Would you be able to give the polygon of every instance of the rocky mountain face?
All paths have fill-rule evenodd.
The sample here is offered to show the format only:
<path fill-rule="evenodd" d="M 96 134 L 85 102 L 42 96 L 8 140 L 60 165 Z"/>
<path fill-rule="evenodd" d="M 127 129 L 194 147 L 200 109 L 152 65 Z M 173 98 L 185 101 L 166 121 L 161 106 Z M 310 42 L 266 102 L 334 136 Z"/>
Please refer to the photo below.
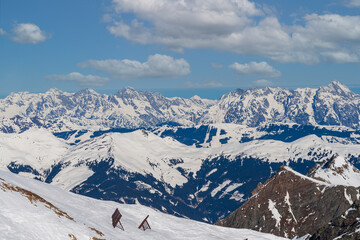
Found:
<path fill-rule="evenodd" d="M 175 97 L 167 98 L 158 93 L 153 93 L 145 91 L 137 91 L 131 88 L 126 88 L 113 95 L 101 95 L 90 89 L 86 89 L 75 93 L 68 93 L 55 89 L 51 89 L 45 93 L 33 94 L 27 92 L 13 93 L 4 99 L 0 99 L 0 130 L 4 132 L 21 132 L 33 126 L 39 126 L 52 129 L 53 131 L 76 130 L 80 128 L 92 128 L 96 129 L 113 128 L 134 128 L 154 126 L 166 122 L 174 122 L 186 126 L 214 123 L 233 123 L 256 127 L 265 123 L 292 123 L 316 125 L 338 125 L 358 128 L 360 116 L 360 95 L 354 93 L 341 83 L 335 81 L 327 86 L 316 89 L 305 88 L 292 90 L 277 88 L 253 89 L 245 90 L 239 89 L 222 96 L 220 100 L 212 100 L 202 99 L 196 96 L 189 99 Z"/>
<path fill-rule="evenodd" d="M 350 208 L 354 201 L 359 200 L 359 190 L 354 186 L 338 184 L 337 178 L 329 178 L 325 181 L 317 177 L 312 178 L 301 174 L 288 167 L 281 167 L 277 173 L 263 184 L 260 183 L 252 193 L 252 196 L 239 208 L 223 220 L 221 220 L 216 224 L 228 227 L 243 228 L 248 228 L 290 238 L 303 236 L 307 234 L 315 234 L 321 227 L 326 226 L 333 220 L 336 225 L 336 220 Z M 341 167 L 348 166 L 354 167 L 343 161 L 343 158 L 335 156 L 320 168 L 316 167 L 309 172 L 309 176 L 319 176 L 324 168 L 328 167 L 331 173 L 331 166 L 340 166 L 337 170 Z M 356 182 L 360 180 L 359 175 L 351 175 L 351 182 Z M 314 238 L 317 239 L 332 239 L 330 238 Z M 319 236 L 326 233 L 322 231 Z"/>
<path fill-rule="evenodd" d="M 360 96 L 352 92 L 345 86 L 339 82 L 335 81 L 326 86 L 315 89 L 307 88 L 291 90 L 278 88 L 252 89 L 246 90 L 239 89 L 234 92 L 226 94 L 219 100 L 218 104 L 211 108 L 210 113 L 221 112 L 221 118 L 209 114 L 205 120 L 213 122 L 220 121 L 244 124 L 250 126 L 257 126 L 265 122 L 269 123 L 280 122 L 291 122 L 301 124 L 340 125 L 352 127 L 359 127 Z"/>
<path fill-rule="evenodd" d="M 355 240 L 360 239 L 360 221 L 359 223 L 360 215 L 360 201 L 356 200 L 351 206 L 350 208 L 345 211 L 342 215 L 338 217 L 333 219 L 330 223 L 324 226 L 314 233 L 308 240 L 321 240 L 332 239 Z"/>

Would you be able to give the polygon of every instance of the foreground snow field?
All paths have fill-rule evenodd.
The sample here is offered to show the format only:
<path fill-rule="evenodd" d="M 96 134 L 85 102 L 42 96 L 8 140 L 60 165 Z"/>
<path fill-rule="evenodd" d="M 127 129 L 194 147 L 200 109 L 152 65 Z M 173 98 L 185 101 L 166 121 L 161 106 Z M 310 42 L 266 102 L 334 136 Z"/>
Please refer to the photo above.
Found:
<path fill-rule="evenodd" d="M 93 239 L 213 239 L 268 239 L 285 239 L 279 237 L 250 230 L 226 228 L 207 224 L 168 215 L 144 206 L 121 204 L 109 201 L 101 201 L 67 192 L 54 186 L 6 172 L 0 171 L 0 239 Z M 123 215 L 121 221 L 126 231 L 117 228 L 113 228 L 111 224 L 111 215 L 117 207 Z M 141 222 L 147 215 L 151 215 L 148 220 L 152 230 L 142 231 L 137 228 Z"/>

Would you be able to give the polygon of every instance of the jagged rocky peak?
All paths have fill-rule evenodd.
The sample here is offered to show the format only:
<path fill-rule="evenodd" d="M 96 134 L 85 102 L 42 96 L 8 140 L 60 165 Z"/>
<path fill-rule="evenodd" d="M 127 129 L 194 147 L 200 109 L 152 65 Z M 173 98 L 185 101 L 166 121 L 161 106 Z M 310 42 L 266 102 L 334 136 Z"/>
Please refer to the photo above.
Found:
<path fill-rule="evenodd" d="M 142 91 L 138 91 L 133 88 L 128 86 L 129 87 L 126 87 L 118 91 L 116 94 L 118 97 L 130 97 L 138 95 Z"/>
<path fill-rule="evenodd" d="M 56 88 L 50 88 L 49 90 L 44 93 L 46 94 L 48 94 L 53 95 L 51 94 L 58 95 L 65 93 L 64 92 Z"/>
<path fill-rule="evenodd" d="M 253 191 L 253 195 L 239 208 L 227 217 L 216 224 L 227 227 L 244 228 L 254 229 L 258 231 L 270 233 L 288 238 L 299 237 L 309 234 L 315 233 L 318 229 L 326 224 L 334 218 L 339 216 L 350 207 L 353 202 L 358 199 L 358 191 L 355 187 L 349 186 L 335 186 L 301 174 L 288 167 L 281 167 L 275 175 L 269 179 L 263 184 L 259 184 L 257 188 Z"/>
<path fill-rule="evenodd" d="M 79 96 L 82 95 L 101 95 L 94 90 L 89 88 L 85 88 L 87 89 L 83 89 L 81 90 L 76 92 L 75 95 Z"/>
<path fill-rule="evenodd" d="M 360 220 L 359 222 L 360 216 L 360 201 L 356 200 L 351 206 L 350 208 L 345 211 L 342 215 L 332 220 L 326 225 L 321 228 L 314 234 L 308 240 L 319 240 L 336 239 L 356 240 L 360 239 Z"/>
<path fill-rule="evenodd" d="M 307 176 L 318 179 L 322 180 L 330 184 L 335 185 L 353 186 L 358 187 L 360 186 L 360 170 L 354 166 L 347 160 L 343 157 L 335 154 L 328 160 L 323 161 L 321 164 L 316 164 L 307 174 Z"/>
<path fill-rule="evenodd" d="M 162 95 L 158 93 L 154 93 L 146 91 L 139 91 L 131 87 L 126 87 L 116 93 L 117 97 L 122 99 L 126 103 L 131 103 L 133 99 L 134 100 L 145 101 L 148 102 L 153 105 L 162 104 L 165 99 L 166 98 Z M 145 104 L 144 102 L 142 103 Z"/>
<path fill-rule="evenodd" d="M 350 96 L 354 94 L 347 86 L 338 81 L 332 81 L 328 86 L 324 86 L 319 88 L 319 91 L 325 92 L 329 92 L 337 95 L 346 96 Z"/>
<path fill-rule="evenodd" d="M 291 93 L 291 90 L 285 89 L 279 87 L 275 88 L 270 87 L 266 87 L 264 88 L 256 88 L 246 89 L 237 89 L 233 92 L 230 93 L 230 95 L 240 95 L 238 96 L 247 95 L 252 95 L 253 97 L 266 96 L 270 94 L 277 94 L 282 93 L 280 94 L 287 93 L 287 94 Z"/>

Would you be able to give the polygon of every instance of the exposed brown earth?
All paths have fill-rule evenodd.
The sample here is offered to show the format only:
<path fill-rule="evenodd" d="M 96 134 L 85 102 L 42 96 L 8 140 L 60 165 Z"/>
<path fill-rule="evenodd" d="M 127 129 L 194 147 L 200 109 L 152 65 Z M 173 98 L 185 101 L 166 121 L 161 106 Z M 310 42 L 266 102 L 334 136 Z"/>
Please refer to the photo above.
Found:
<path fill-rule="evenodd" d="M 27 198 L 32 204 L 36 206 L 36 203 L 40 202 L 44 204 L 44 206 L 54 211 L 54 213 L 58 215 L 60 217 L 65 217 L 70 220 L 73 221 L 75 220 L 71 217 L 65 212 L 61 210 L 55 206 L 54 205 L 38 195 L 28 190 L 22 188 L 5 182 L 5 180 L 1 179 L 0 186 L 1 189 L 6 192 L 7 191 L 11 191 L 18 192 Z"/>
<path fill-rule="evenodd" d="M 36 206 L 39 202 L 43 204 L 46 207 L 53 211 L 56 215 L 60 217 L 64 217 L 70 220 L 75 222 L 74 218 L 70 217 L 67 213 L 61 210 L 40 196 L 30 191 L 12 184 L 7 183 L 4 179 L 0 178 L 0 189 L 5 192 L 10 191 L 17 192 L 19 193 L 28 199 L 31 203 L 32 204 Z M 88 228 L 92 230 L 93 231 L 98 235 L 102 237 L 104 234 L 100 231 L 95 228 L 91 227 Z M 75 235 L 73 234 L 68 234 L 69 238 L 73 240 L 77 239 Z M 103 240 L 105 239 L 94 237 L 91 238 L 94 240 Z"/>

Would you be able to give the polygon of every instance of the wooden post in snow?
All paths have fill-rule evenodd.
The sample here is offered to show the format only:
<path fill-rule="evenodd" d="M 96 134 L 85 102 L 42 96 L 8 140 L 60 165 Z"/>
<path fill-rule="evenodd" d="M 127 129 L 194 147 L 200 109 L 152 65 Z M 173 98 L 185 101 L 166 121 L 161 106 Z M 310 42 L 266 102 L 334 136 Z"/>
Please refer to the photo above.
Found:
<path fill-rule="evenodd" d="M 142 222 L 138 228 L 144 231 L 148 229 L 152 229 L 151 228 L 147 220 L 149 216 L 148 214 L 147 216 Z"/>
<path fill-rule="evenodd" d="M 119 210 L 118 209 L 117 207 L 116 209 L 112 216 L 112 224 L 114 228 L 116 227 L 119 222 L 119 224 L 121 229 L 124 231 L 124 229 L 122 224 L 120 220 L 122 216 Z"/>

